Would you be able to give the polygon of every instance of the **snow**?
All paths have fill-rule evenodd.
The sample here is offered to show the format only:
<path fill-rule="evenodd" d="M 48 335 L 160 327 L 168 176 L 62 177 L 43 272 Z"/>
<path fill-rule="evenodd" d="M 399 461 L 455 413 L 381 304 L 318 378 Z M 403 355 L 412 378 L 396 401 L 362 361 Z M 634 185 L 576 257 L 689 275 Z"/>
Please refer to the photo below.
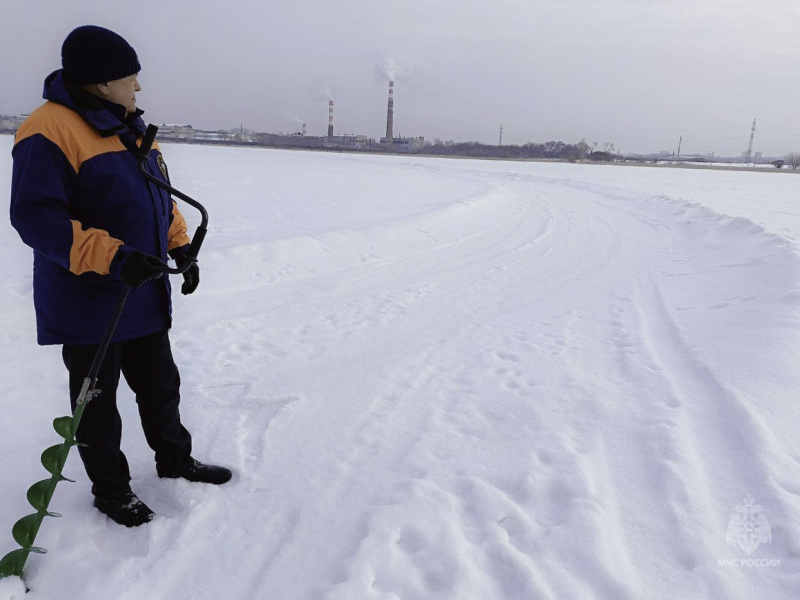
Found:
<path fill-rule="evenodd" d="M 65 471 L 77 484 L 60 483 L 50 507 L 65 517 L 45 520 L 36 542 L 50 553 L 30 556 L 25 575 L 30 600 L 277 598 L 287 600 L 798 598 L 800 591 L 800 454 L 797 449 L 800 342 L 800 206 L 794 174 L 340 154 L 163 144 L 172 181 L 208 206 L 211 228 L 201 255 L 201 284 L 194 296 L 174 296 L 173 348 L 183 379 L 182 416 L 194 437 L 196 458 L 232 466 L 235 480 L 221 488 L 157 478 L 128 389 L 119 394 L 134 490 L 160 516 L 133 531 L 113 524 L 91 506 L 89 485 L 74 451 Z M 58 440 L 49 423 L 67 411 L 65 372 L 58 347 L 36 347 L 28 251 L 6 220 L 0 224 L 3 262 L 0 401 L 3 460 L 0 464 L 0 555 L 14 549 L 11 525 L 29 511 L 26 488 L 45 475 L 39 453 Z M 772 538 L 748 554 L 728 536 L 729 522 L 750 494 L 769 523 Z M 20 579 L 0 580 L 0 598 L 22 598 Z M 0 165 L 0 189 L 10 188 L 10 160 Z M 8 157 L 13 139 L 0 135 L 0 152 Z M 187 206 L 183 211 L 194 228 L 197 214 Z"/>

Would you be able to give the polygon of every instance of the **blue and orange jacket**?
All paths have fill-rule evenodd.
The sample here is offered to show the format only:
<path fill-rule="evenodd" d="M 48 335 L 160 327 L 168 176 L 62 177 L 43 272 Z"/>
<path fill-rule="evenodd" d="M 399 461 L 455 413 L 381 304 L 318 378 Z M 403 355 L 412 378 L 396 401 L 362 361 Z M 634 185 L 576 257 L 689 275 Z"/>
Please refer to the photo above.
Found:
<path fill-rule="evenodd" d="M 145 129 L 140 112 L 125 119 L 123 107 L 99 99 L 65 83 L 61 71 L 56 71 L 45 80 L 44 98 L 48 101 L 32 113 L 18 130 L 12 154 L 11 222 L 24 242 L 34 249 L 33 291 L 39 344 L 99 344 L 116 302 L 123 289 L 119 274 L 126 259 L 137 250 L 166 260 L 169 252 L 173 257 L 189 248 L 185 221 L 169 194 L 141 177 L 134 151 Z M 112 341 L 122 341 L 169 329 L 171 322 L 170 284 L 167 275 L 132 290 Z M 148 157 L 149 172 L 166 182 L 168 173 L 156 144 Z"/>

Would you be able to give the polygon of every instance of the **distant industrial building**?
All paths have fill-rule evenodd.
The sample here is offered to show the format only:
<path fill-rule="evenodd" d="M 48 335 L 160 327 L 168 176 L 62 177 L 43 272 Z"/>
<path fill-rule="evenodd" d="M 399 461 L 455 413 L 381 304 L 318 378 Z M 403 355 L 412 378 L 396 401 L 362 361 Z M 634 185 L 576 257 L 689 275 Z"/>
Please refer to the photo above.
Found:
<path fill-rule="evenodd" d="M 28 116 L 26 113 L 25 115 L 13 116 L 0 115 L 0 133 L 10 134 L 14 134 L 23 122 Z"/>
<path fill-rule="evenodd" d="M 375 144 L 375 140 L 364 135 L 360 135 L 350 134 L 352 135 L 330 136 L 326 137 L 325 140 L 324 147 L 339 148 L 344 148 L 360 150 L 367 149 Z"/>
<path fill-rule="evenodd" d="M 379 143 L 383 146 L 390 146 L 393 150 L 401 152 L 417 152 L 422 150 L 425 145 L 424 137 L 395 137 L 390 139 L 386 138 L 381 138 Z"/>
<path fill-rule="evenodd" d="M 194 141 L 196 138 L 196 130 L 190 125 L 181 125 L 163 124 L 159 126 L 159 135 L 162 137 L 168 137 L 175 140 L 186 141 Z"/>

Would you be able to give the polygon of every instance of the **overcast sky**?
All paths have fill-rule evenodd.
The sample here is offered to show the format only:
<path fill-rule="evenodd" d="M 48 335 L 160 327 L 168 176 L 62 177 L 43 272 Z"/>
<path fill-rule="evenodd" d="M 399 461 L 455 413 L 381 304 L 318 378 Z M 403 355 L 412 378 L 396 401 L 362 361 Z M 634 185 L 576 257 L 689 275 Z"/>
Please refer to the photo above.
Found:
<path fill-rule="evenodd" d="M 65 36 L 77 25 L 96 24 L 116 30 L 135 47 L 142 65 L 138 103 L 150 122 L 190 124 L 201 129 L 244 127 L 260 131 L 293 132 L 306 122 L 309 135 L 322 135 L 327 131 L 328 96 L 335 101 L 335 133 L 358 133 L 380 138 L 385 132 L 388 71 L 395 71 L 395 135 L 497 143 L 500 126 L 504 127 L 503 144 L 555 140 L 612 143 L 623 152 L 675 150 L 682 135 L 682 153 L 739 154 L 747 149 L 753 118 L 758 119 L 754 150 L 776 155 L 800 149 L 800 2 L 785 0 L 286 0 L 143 0 L 113 3 L 102 0 L 3 0 L 0 15 L 0 114 L 28 113 L 40 104 L 43 77 L 60 67 L 60 47 Z"/>

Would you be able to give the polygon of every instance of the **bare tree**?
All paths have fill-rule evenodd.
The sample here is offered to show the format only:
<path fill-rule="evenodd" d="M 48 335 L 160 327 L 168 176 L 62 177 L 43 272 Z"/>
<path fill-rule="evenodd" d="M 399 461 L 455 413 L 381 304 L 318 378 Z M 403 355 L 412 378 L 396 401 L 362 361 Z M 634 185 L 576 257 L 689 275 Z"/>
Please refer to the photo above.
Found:
<path fill-rule="evenodd" d="M 578 158 L 583 159 L 590 153 L 591 149 L 584 137 L 580 141 L 577 146 Z"/>
<path fill-rule="evenodd" d="M 785 159 L 787 164 L 791 166 L 793 170 L 797 169 L 800 164 L 800 152 L 793 152 L 795 153 L 790 153 L 786 155 Z"/>

